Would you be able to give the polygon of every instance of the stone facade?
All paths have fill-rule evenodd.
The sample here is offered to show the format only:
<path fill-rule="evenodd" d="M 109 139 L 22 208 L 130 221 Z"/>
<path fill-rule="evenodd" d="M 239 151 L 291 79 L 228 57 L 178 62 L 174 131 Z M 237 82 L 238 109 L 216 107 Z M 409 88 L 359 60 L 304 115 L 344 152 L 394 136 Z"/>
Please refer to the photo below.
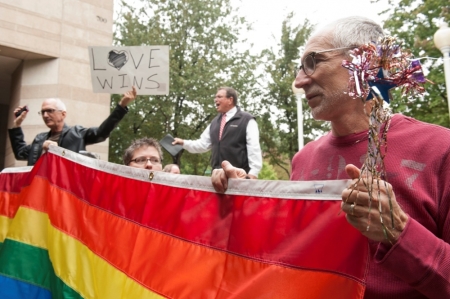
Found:
<path fill-rule="evenodd" d="M 26 165 L 26 161 L 16 161 L 10 145 L 7 129 L 13 125 L 13 110 L 19 105 L 28 105 L 30 110 L 22 126 L 27 141 L 29 144 L 38 132 L 49 131 L 38 114 L 44 98 L 58 97 L 66 104 L 67 110 L 66 122 L 68 125 L 97 126 L 109 115 L 110 95 L 93 93 L 90 74 L 88 46 L 108 46 L 112 44 L 113 15 L 113 0 L 0 0 L 0 169 Z M 87 150 L 97 153 L 105 161 L 108 157 L 108 141 L 89 146 Z"/>

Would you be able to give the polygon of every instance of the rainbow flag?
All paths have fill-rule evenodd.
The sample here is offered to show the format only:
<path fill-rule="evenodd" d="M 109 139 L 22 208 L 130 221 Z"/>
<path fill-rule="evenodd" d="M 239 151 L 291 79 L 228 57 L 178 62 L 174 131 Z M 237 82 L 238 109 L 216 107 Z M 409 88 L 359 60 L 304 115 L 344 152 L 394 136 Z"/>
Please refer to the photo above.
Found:
<path fill-rule="evenodd" d="M 227 194 L 216 194 L 208 177 L 181 175 L 137 169 L 85 157 L 58 147 L 51 147 L 50 152 L 42 156 L 33 168 L 5 169 L 0 176 L 0 299 L 19 298 L 238 298 L 363 298 L 368 262 L 368 244 L 366 239 L 346 222 L 344 214 L 340 212 L 340 195 L 348 181 L 293 182 L 279 181 L 231 180 Z"/>

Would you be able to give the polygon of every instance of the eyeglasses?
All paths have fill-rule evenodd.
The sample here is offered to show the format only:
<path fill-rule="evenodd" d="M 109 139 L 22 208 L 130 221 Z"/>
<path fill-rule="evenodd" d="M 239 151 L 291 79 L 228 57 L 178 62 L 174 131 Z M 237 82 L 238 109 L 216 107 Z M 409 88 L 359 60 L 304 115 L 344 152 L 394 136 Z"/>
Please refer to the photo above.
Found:
<path fill-rule="evenodd" d="M 143 165 L 146 164 L 149 160 L 151 164 L 156 165 L 161 164 L 161 160 L 155 157 L 151 157 L 149 158 L 142 156 L 143 157 L 138 157 L 134 159 L 131 160 L 130 163 L 133 162 L 140 165 Z"/>
<path fill-rule="evenodd" d="M 44 115 L 45 113 L 49 114 L 53 114 L 56 111 L 60 111 L 62 110 L 52 109 L 43 109 L 45 110 L 38 111 L 39 116 L 40 115 Z"/>
<path fill-rule="evenodd" d="M 310 76 L 315 72 L 316 68 L 316 61 L 315 56 L 318 54 L 334 51 L 348 49 L 355 48 L 353 47 L 344 47 L 340 48 L 337 48 L 325 50 L 314 52 L 312 52 L 307 55 L 302 59 L 301 64 L 296 70 L 295 73 L 296 78 L 301 69 L 303 69 L 304 73 L 308 76 Z"/>

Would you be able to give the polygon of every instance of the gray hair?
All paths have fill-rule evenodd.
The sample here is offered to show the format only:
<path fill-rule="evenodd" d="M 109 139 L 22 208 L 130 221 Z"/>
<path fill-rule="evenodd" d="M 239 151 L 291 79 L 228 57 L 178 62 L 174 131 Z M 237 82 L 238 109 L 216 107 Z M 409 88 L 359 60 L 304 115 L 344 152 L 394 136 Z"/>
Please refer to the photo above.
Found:
<path fill-rule="evenodd" d="M 381 26 L 369 18 L 357 16 L 348 17 L 339 19 L 327 25 L 324 29 L 331 32 L 331 38 L 330 43 L 334 48 L 353 47 L 357 47 L 372 42 L 377 42 L 380 38 L 384 36 L 383 30 Z"/>
<path fill-rule="evenodd" d="M 125 165 L 129 165 L 133 156 L 135 150 L 142 147 L 154 147 L 158 152 L 161 163 L 163 160 L 162 150 L 159 143 L 156 139 L 144 137 L 145 138 L 138 139 L 133 141 L 129 147 L 125 150 L 123 157 L 123 161 Z"/>
<path fill-rule="evenodd" d="M 66 111 L 66 107 L 64 103 L 58 98 L 49 98 L 45 100 L 45 101 L 49 102 L 53 102 L 55 105 L 56 109 L 62 111 Z"/>

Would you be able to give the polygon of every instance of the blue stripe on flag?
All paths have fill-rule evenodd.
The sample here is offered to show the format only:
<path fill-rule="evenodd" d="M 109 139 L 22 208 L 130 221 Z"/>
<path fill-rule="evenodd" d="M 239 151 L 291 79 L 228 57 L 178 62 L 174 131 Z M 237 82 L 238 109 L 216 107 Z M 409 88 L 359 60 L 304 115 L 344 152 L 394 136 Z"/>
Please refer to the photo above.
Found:
<path fill-rule="evenodd" d="M 52 297 L 50 291 L 34 285 L 11 278 L 4 276 L 0 275 L 0 298 L 5 299 L 51 299 Z"/>

